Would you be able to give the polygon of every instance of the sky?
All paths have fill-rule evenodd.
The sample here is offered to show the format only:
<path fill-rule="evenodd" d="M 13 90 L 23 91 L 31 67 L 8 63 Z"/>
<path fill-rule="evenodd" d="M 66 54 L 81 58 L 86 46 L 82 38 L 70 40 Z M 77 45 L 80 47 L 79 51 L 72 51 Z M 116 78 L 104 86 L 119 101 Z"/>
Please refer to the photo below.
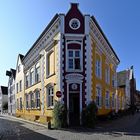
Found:
<path fill-rule="evenodd" d="M 8 82 L 8 78 L 5 74 L 6 70 L 10 70 L 10 68 L 16 68 L 17 58 L 19 53 L 25 55 L 42 32 L 56 13 L 64 13 L 66 14 L 70 7 L 71 2 L 79 3 L 79 9 L 83 14 L 87 14 L 94 15 L 96 19 L 101 27 L 116 53 L 121 61 L 118 67 L 117 71 L 125 70 L 126 69 L 133 65 L 134 67 L 134 75 L 137 81 L 137 89 L 140 90 L 140 57 L 139 59 L 140 51 L 140 0 L 0 0 L 0 85 L 7 86 Z"/>

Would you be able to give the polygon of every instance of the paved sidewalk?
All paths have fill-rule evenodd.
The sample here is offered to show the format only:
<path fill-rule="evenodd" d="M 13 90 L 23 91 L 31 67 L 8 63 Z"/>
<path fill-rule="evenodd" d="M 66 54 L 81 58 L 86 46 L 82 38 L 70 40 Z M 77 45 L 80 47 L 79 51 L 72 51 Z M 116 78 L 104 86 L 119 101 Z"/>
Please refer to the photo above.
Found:
<path fill-rule="evenodd" d="M 47 128 L 48 128 L 47 124 L 45 125 L 40 123 L 27 120 L 22 118 L 18 118 L 18 117 L 6 114 L 0 114 L 0 116 L 14 119 L 15 120 L 17 120 L 25 122 L 36 125 L 41 126 Z"/>
<path fill-rule="evenodd" d="M 48 130 L 46 126 L 38 123 L 29 121 L 19 118 L 17 118 L 13 116 L 6 115 L 2 115 L 1 118 L 5 118 L 0 120 L 2 130 L 0 130 L 2 133 L 7 134 L 7 137 L 12 137 L 9 135 L 15 136 L 17 140 L 19 140 L 18 138 L 24 139 L 23 138 L 24 135 L 27 139 L 36 139 L 39 137 L 46 139 L 61 140 L 134 140 L 139 140 L 140 138 L 140 113 L 138 113 L 133 116 L 132 115 L 126 116 L 110 121 L 105 121 L 98 123 L 95 129 L 89 129 L 81 127 L 77 128 L 70 128 L 59 130 Z M 18 133 L 19 137 L 16 137 Z M 10 140 L 12 139 L 8 139 L 6 140 Z M 34 138 L 32 137 L 35 136 Z"/>

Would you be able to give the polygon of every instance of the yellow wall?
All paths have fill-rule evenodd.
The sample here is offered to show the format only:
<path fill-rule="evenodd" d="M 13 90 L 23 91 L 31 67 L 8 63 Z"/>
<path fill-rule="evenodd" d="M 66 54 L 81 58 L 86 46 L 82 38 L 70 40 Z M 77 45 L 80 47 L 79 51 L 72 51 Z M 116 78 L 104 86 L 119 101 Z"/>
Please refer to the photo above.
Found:
<path fill-rule="evenodd" d="M 108 63 L 108 65 L 106 64 L 107 58 L 106 60 L 107 56 L 104 54 L 106 53 L 98 52 L 97 46 L 95 42 L 93 42 L 92 47 L 92 99 L 95 100 L 96 98 L 96 85 L 100 85 L 101 86 L 102 96 L 102 107 L 98 109 L 98 115 L 104 115 L 108 114 L 111 110 L 115 110 L 113 109 L 112 109 L 111 105 L 112 97 L 112 93 L 115 93 L 116 91 L 116 90 L 112 85 L 112 75 L 116 73 L 115 72 L 113 68 L 113 64 L 112 63 Z M 101 78 L 96 77 L 95 70 L 96 59 L 100 59 L 101 61 L 102 73 L 101 71 L 102 75 Z M 110 93 L 110 108 L 108 109 L 105 108 L 105 92 L 108 90 Z M 106 83 L 105 78 L 105 68 L 108 66 L 110 69 L 110 83 L 108 84 Z"/>
<path fill-rule="evenodd" d="M 51 108 L 47 108 L 47 91 L 46 86 L 49 84 L 53 84 L 54 86 L 54 100 L 58 100 L 58 99 L 55 95 L 56 92 L 58 88 L 57 79 L 57 65 L 56 63 L 57 59 L 56 54 L 57 56 L 56 52 L 58 48 L 57 49 L 58 45 L 56 44 L 54 44 L 50 50 L 46 51 L 44 49 L 45 55 L 45 59 L 44 59 L 45 61 L 46 62 L 47 58 L 47 54 L 51 52 L 49 51 L 53 51 L 53 55 L 50 57 L 54 57 L 52 58 L 51 59 L 50 64 L 51 68 L 49 70 L 51 71 L 51 75 L 49 76 L 47 76 L 47 70 L 48 68 L 46 64 L 48 63 L 46 63 L 45 63 L 44 68 L 43 67 L 45 73 L 44 74 L 44 110 L 42 110 L 42 94 L 43 96 L 42 90 L 42 84 L 41 82 L 30 87 L 26 89 L 25 88 L 25 93 L 28 94 L 32 91 L 34 91 L 36 89 L 41 89 L 40 91 L 40 95 L 41 107 L 40 109 L 30 109 L 26 110 L 25 108 L 25 113 L 24 118 L 29 120 L 36 121 L 43 123 L 45 123 L 49 121 L 53 121 L 52 118 L 53 112 L 52 114 L 53 109 Z M 40 67 L 42 66 L 41 59 L 40 60 Z M 26 101 L 24 101 L 24 105 L 26 108 Z"/>

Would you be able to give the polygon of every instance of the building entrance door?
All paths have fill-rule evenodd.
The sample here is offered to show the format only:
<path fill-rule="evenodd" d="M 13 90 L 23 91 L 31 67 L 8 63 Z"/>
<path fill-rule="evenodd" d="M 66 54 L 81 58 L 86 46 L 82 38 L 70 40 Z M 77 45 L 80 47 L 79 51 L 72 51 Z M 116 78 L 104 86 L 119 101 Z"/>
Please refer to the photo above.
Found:
<path fill-rule="evenodd" d="M 71 93 L 70 91 L 69 96 L 69 125 L 72 126 L 76 126 L 80 125 L 80 93 L 79 92 Z"/>

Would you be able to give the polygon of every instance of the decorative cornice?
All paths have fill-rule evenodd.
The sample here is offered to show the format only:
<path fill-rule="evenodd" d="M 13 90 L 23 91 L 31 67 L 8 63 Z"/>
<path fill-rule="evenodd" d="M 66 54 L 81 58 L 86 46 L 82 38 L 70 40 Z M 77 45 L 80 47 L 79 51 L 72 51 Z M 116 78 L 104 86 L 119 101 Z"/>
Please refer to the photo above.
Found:
<path fill-rule="evenodd" d="M 118 65 L 120 61 L 119 60 L 117 56 L 116 58 L 116 55 L 114 51 L 112 51 L 112 50 L 102 34 L 101 35 L 100 31 L 96 25 L 93 21 L 94 20 L 90 20 L 90 30 L 91 28 L 90 32 L 91 36 L 92 36 L 94 41 L 96 41 L 96 42 L 100 47 L 101 45 L 101 47 L 104 53 L 105 52 L 110 59 L 111 56 L 111 59 L 116 63 L 114 64 Z"/>

